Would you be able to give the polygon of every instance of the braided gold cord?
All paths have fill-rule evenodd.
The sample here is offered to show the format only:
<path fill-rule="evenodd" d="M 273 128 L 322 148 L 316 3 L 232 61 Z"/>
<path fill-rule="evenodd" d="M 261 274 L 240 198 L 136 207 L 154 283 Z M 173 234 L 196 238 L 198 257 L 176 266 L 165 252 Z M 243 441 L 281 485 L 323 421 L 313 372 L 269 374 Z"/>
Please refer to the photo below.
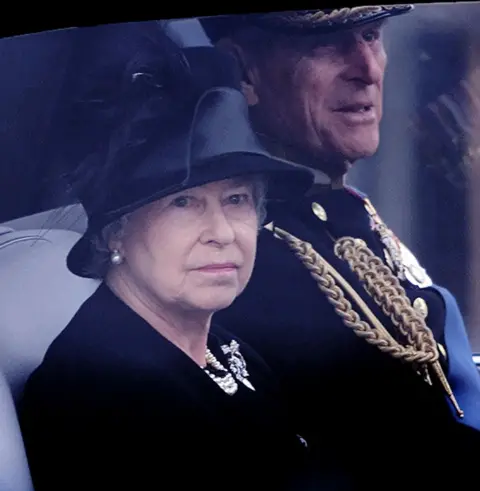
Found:
<path fill-rule="evenodd" d="M 404 289 L 392 272 L 361 240 L 345 237 L 338 240 L 335 245 L 335 254 L 347 262 L 352 270 L 364 284 L 366 290 L 407 340 L 410 346 L 404 346 L 395 340 L 353 288 L 310 244 L 299 239 L 282 229 L 274 227 L 274 234 L 285 241 L 308 270 L 317 283 L 318 287 L 326 296 L 345 325 L 353 330 L 355 334 L 394 358 L 410 363 L 423 365 L 424 373 L 428 376 L 427 365 L 431 367 L 460 417 L 464 415 L 455 398 L 438 359 L 439 355 L 438 348 L 432 332 L 427 326 L 425 321 L 413 307 Z M 348 293 L 364 314 L 371 324 L 363 321 L 347 299 L 337 283 Z"/>
<path fill-rule="evenodd" d="M 438 347 L 432 332 L 426 324 L 424 319 L 413 307 L 403 287 L 390 269 L 362 242 L 349 237 L 339 238 L 335 245 L 335 252 L 338 257 L 345 260 L 363 283 L 367 291 L 384 313 L 391 318 L 393 323 L 410 344 L 422 351 L 430 353 L 429 363 L 437 361 L 439 357 Z"/>
<path fill-rule="evenodd" d="M 298 239 L 282 229 L 275 227 L 275 233 L 287 242 L 298 257 L 310 272 L 312 276 L 316 281 L 321 291 L 324 292 L 329 302 L 333 305 L 336 312 L 342 319 L 345 325 L 353 330 L 359 337 L 363 338 L 369 343 L 378 347 L 381 351 L 389 354 L 395 358 L 411 363 L 425 363 L 433 359 L 431 354 L 421 350 L 416 350 L 411 346 L 406 347 L 397 342 L 376 317 L 368 306 L 342 276 L 313 249 L 312 245 Z M 346 299 L 342 290 L 336 283 L 337 280 L 357 304 L 375 328 L 371 327 L 367 322 L 361 320 L 357 312 L 353 310 L 351 303 Z"/>

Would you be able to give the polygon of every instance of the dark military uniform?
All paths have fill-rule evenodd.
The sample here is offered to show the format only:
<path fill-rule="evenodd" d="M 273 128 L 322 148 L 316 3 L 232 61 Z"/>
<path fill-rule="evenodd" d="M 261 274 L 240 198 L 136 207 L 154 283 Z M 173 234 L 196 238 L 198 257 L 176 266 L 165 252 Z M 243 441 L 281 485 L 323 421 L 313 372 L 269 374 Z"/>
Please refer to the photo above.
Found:
<path fill-rule="evenodd" d="M 375 302 L 346 261 L 337 257 L 334 251 L 335 240 L 345 236 L 362 239 L 375 255 L 398 275 L 392 256 L 373 227 L 374 223 L 363 196 L 350 189 L 327 189 L 292 205 L 272 205 L 269 227 L 260 233 L 257 261 L 249 286 L 230 308 L 217 314 L 215 320 L 226 325 L 258 350 L 281 378 L 287 399 L 295 416 L 298 430 L 315 450 L 319 466 L 330 472 L 335 469 L 342 480 L 347 476 L 350 481 L 343 489 L 431 489 L 426 485 L 441 484 L 447 475 L 467 480 L 472 475 L 469 466 L 480 443 L 480 433 L 471 427 L 480 427 L 480 378 L 473 364 L 464 327 L 452 297 L 442 289 L 430 284 L 426 274 L 411 257 L 404 255 L 408 279 L 400 281 L 416 312 L 423 317 L 440 345 L 440 360 L 456 399 L 465 413 L 463 423 L 432 370 L 428 383 L 419 367 L 399 360 L 358 336 L 344 321 L 310 272 L 284 240 L 275 237 L 272 229 L 280 228 L 309 243 L 346 281 L 369 307 L 377 320 L 404 346 L 409 345 L 392 321 Z M 372 324 L 345 289 L 341 288 L 360 318 Z M 438 467 L 445 460 L 446 468 Z"/>

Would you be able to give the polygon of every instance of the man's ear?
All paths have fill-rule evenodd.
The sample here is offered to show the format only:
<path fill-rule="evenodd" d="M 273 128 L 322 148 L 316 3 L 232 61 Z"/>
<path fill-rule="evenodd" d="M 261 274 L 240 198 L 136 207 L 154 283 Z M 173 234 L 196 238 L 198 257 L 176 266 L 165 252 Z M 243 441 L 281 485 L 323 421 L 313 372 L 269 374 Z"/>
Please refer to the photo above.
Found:
<path fill-rule="evenodd" d="M 259 79 L 255 68 L 249 62 L 244 50 L 230 39 L 229 38 L 224 38 L 217 43 L 218 48 L 231 54 L 236 60 L 241 70 L 242 79 L 241 84 L 242 90 L 249 106 L 254 106 L 258 104 L 259 100 L 256 89 L 256 81 Z"/>

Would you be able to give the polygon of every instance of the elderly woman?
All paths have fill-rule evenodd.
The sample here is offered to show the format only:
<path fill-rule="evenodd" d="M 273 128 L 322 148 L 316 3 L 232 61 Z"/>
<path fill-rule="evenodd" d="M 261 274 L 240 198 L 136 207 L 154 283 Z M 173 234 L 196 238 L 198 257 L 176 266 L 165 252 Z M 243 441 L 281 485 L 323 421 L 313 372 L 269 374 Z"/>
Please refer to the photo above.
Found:
<path fill-rule="evenodd" d="M 97 168 L 80 196 L 89 218 L 88 229 L 68 255 L 68 267 L 76 275 L 103 279 L 97 291 L 86 301 L 48 350 L 42 363 L 28 381 L 21 407 L 21 421 L 36 491 L 68 490 L 225 489 L 303 489 L 305 443 L 291 427 L 270 370 L 251 348 L 211 321 L 214 313 L 229 306 L 247 285 L 254 265 L 257 235 L 263 221 L 266 193 L 270 199 L 287 199 L 310 186 L 310 175 L 268 155 L 259 148 L 249 126 L 245 104 L 231 61 L 210 47 L 180 50 L 159 30 L 127 65 L 122 79 L 117 123 L 99 160 L 88 161 Z"/>

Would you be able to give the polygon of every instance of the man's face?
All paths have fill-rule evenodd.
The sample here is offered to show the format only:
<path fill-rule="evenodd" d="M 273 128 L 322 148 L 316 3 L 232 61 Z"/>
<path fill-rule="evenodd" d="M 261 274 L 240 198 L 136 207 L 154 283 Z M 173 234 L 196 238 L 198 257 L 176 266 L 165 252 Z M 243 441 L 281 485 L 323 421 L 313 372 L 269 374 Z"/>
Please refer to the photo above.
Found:
<path fill-rule="evenodd" d="M 264 132 L 270 137 L 311 157 L 353 161 L 374 154 L 379 144 L 379 125 L 382 115 L 382 92 L 386 60 L 386 56 L 381 35 L 382 23 L 378 22 L 339 33 L 281 39 L 268 51 L 269 57 L 250 66 L 251 91 L 255 94 L 254 101 L 250 96 L 253 117 L 259 131 Z"/>

